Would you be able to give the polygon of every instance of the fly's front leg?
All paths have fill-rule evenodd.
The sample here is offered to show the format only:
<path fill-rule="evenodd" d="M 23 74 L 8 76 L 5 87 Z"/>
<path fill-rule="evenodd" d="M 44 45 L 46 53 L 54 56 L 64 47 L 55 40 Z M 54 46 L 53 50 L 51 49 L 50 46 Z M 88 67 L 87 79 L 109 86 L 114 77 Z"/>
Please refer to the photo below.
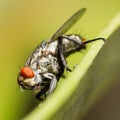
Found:
<path fill-rule="evenodd" d="M 36 94 L 36 98 L 41 101 L 43 101 L 46 97 L 46 88 L 43 89 L 39 92 Z M 40 97 L 44 95 L 44 98 Z"/>
<path fill-rule="evenodd" d="M 51 73 L 45 73 L 44 76 L 45 78 L 50 79 L 50 84 L 49 88 L 48 95 L 51 94 L 56 87 L 57 83 L 57 79 L 55 75 Z"/>
<path fill-rule="evenodd" d="M 63 65 L 66 69 L 66 70 L 71 71 L 71 70 L 68 66 L 65 59 L 64 54 L 64 50 L 63 46 L 62 41 L 64 37 L 63 36 L 59 36 L 58 39 L 58 50 L 60 57 L 61 61 Z"/>

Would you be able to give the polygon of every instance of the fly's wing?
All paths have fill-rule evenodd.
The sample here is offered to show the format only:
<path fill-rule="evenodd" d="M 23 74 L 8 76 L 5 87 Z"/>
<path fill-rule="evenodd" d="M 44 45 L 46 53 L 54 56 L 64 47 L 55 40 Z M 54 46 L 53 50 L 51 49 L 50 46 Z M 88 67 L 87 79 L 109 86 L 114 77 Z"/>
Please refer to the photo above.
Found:
<path fill-rule="evenodd" d="M 86 10 L 86 8 L 83 8 L 79 10 L 74 14 L 61 26 L 55 33 L 52 37 L 51 36 L 50 42 L 55 40 L 56 39 L 61 35 L 63 35 L 63 33 L 64 33 L 78 21 L 82 16 Z"/>

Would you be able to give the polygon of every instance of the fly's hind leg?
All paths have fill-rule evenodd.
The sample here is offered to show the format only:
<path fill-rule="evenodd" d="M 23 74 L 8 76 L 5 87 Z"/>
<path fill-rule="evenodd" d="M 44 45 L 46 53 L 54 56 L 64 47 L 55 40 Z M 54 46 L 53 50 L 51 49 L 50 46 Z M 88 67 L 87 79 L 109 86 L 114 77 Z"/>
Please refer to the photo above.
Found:
<path fill-rule="evenodd" d="M 78 47 L 84 47 L 83 43 L 82 42 L 77 40 L 73 38 L 71 38 L 68 36 L 67 36 L 61 35 L 63 36 L 59 36 L 58 39 L 58 50 L 60 57 L 61 60 L 63 65 L 66 69 L 66 70 L 71 71 L 71 70 L 68 66 L 65 59 L 64 54 L 64 48 L 62 42 L 63 39 L 66 39 L 71 41 L 78 45 L 80 46 Z"/>
<path fill-rule="evenodd" d="M 59 36 L 58 39 L 58 51 L 61 61 L 63 65 L 66 69 L 66 70 L 71 71 L 71 70 L 68 66 L 64 56 L 64 48 L 62 42 L 62 41 L 64 37 L 63 36 Z"/>

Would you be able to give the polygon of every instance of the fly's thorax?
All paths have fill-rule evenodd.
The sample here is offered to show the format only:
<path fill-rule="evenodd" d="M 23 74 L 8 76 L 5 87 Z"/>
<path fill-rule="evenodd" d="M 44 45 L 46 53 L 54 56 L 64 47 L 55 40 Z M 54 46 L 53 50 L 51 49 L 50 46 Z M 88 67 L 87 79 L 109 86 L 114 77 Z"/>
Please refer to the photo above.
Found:
<path fill-rule="evenodd" d="M 59 74 L 59 70 L 60 68 L 58 61 L 57 54 L 58 50 L 57 45 L 58 47 L 58 42 L 56 41 L 50 43 L 43 41 L 45 42 L 40 43 L 42 44 L 36 48 L 36 49 L 28 59 L 25 65 L 27 66 L 31 66 L 29 67 L 31 68 L 35 71 L 36 71 L 41 74 L 44 73 L 45 73 L 49 72 L 55 74 L 55 75 Z"/>
<path fill-rule="evenodd" d="M 67 53 L 75 50 L 79 50 L 77 49 L 83 46 L 83 42 L 82 38 L 78 35 L 76 34 L 72 34 L 74 35 L 66 35 L 65 38 L 64 37 L 62 42 L 64 46 L 64 52 Z M 74 41 L 75 41 L 75 42 L 74 43 Z M 78 43 L 79 43 L 79 44 L 78 45 Z"/>
<path fill-rule="evenodd" d="M 49 55 L 41 57 L 37 62 L 36 60 L 36 70 L 40 72 L 38 73 L 52 73 L 56 75 L 59 73 L 60 66 L 59 66 L 57 57 L 50 54 Z M 31 63 L 31 68 L 33 66 Z"/>

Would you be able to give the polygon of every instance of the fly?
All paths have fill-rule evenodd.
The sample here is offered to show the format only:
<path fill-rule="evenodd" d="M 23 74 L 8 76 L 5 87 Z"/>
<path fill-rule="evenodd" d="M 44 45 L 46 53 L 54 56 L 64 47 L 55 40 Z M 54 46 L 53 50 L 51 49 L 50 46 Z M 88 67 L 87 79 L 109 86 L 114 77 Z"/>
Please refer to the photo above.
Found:
<path fill-rule="evenodd" d="M 35 91 L 37 99 L 42 100 L 47 96 L 53 92 L 56 87 L 58 81 L 62 74 L 63 74 L 64 70 L 65 69 L 69 71 L 71 71 L 71 70 L 68 66 L 65 59 L 66 55 L 81 49 L 84 48 L 87 43 L 98 40 L 102 40 L 105 41 L 105 39 L 103 38 L 98 38 L 86 41 L 80 35 L 76 34 L 74 34 L 64 35 L 64 33 L 76 23 L 82 16 L 86 10 L 86 8 L 83 8 L 79 10 L 68 19 L 55 33 L 50 39 L 47 43 L 47 41 L 44 41 L 35 49 L 26 62 L 23 68 L 21 68 L 20 72 L 19 72 L 17 81 L 20 86 L 24 89 L 31 90 Z"/>

